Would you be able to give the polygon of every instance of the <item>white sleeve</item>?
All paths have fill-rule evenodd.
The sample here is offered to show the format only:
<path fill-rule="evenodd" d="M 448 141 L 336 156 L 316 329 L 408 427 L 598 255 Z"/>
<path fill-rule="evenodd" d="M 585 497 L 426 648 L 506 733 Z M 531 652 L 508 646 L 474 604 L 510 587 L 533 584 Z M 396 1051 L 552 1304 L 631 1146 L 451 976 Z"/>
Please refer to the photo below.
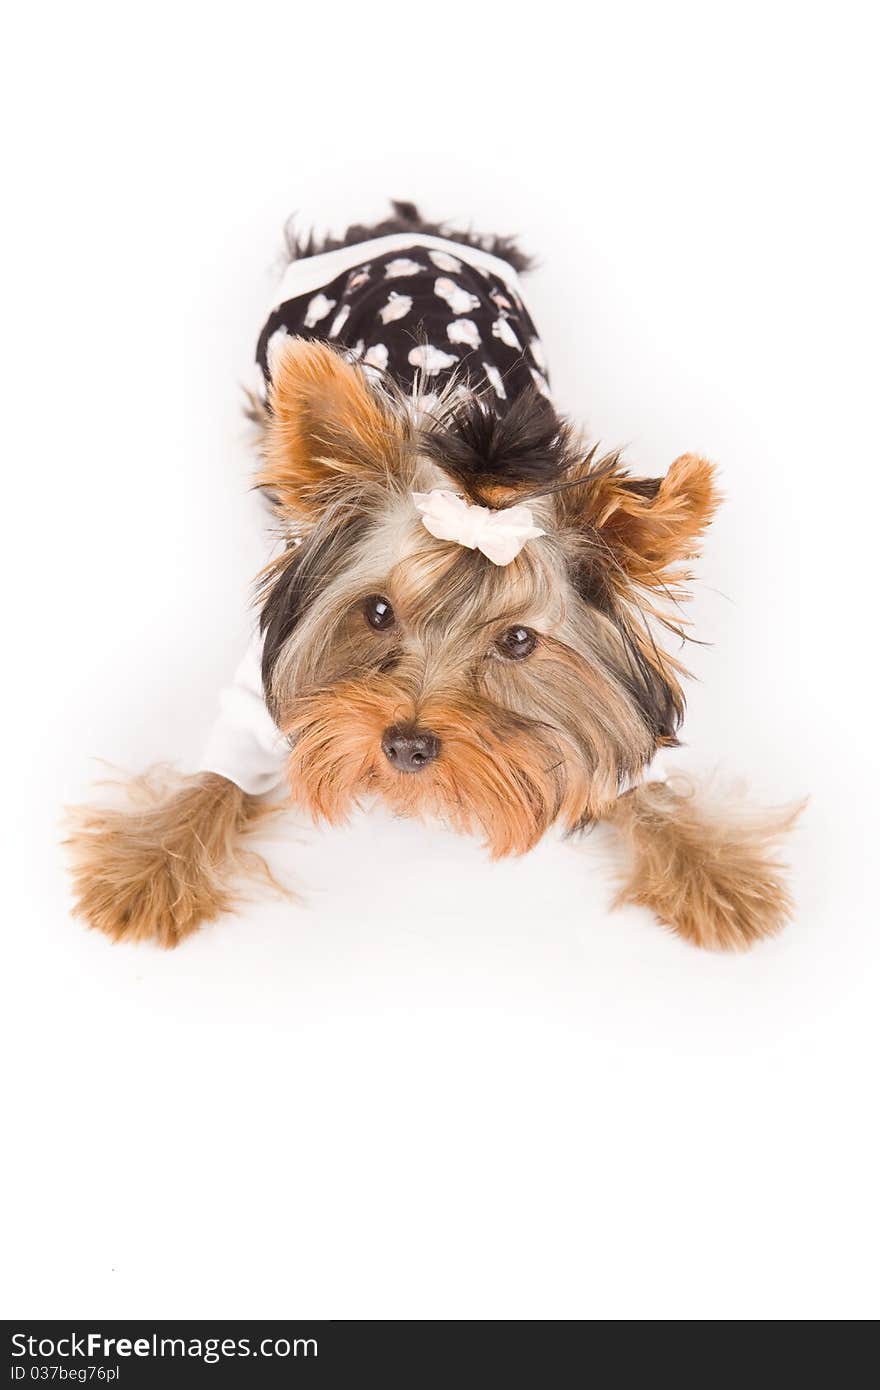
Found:
<path fill-rule="evenodd" d="M 220 694 L 220 711 L 209 736 L 197 770 L 218 773 L 248 793 L 258 795 L 271 791 L 283 781 L 286 760 L 289 749 L 287 741 L 277 728 L 265 703 L 261 671 L 262 637 L 256 632 L 230 684 Z"/>

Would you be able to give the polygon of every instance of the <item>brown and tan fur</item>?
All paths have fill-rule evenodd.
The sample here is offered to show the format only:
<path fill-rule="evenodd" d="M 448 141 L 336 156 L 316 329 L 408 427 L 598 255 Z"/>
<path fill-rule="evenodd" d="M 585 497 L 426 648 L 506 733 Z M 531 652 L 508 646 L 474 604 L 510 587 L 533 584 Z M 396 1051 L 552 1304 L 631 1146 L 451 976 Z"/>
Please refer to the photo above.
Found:
<path fill-rule="evenodd" d="M 779 931 L 793 913 L 793 903 L 784 878 L 785 865 L 778 857 L 779 842 L 795 823 L 803 806 L 772 809 L 748 808 L 732 796 L 715 805 L 685 777 L 662 783 L 648 783 L 619 798 L 607 817 L 620 836 L 623 862 L 617 904 L 631 903 L 648 908 L 657 919 L 689 943 L 709 950 L 744 950 Z"/>
<path fill-rule="evenodd" d="M 570 435 L 559 485 L 540 489 L 498 474 L 464 479 L 444 462 L 442 430 L 455 415 L 454 404 L 427 419 L 393 389 L 377 389 L 360 370 L 323 343 L 290 339 L 274 375 L 259 481 L 273 499 L 283 527 L 298 540 L 262 576 L 265 696 L 277 724 L 290 740 L 290 796 L 317 819 L 339 824 L 363 796 L 377 794 L 399 814 L 441 818 L 458 830 L 479 834 L 494 857 L 528 851 L 554 823 L 570 831 L 600 819 L 613 825 L 628 856 L 620 900 L 644 904 L 688 942 L 712 949 L 741 949 L 777 931 L 792 909 L 773 846 L 795 813 L 742 814 L 706 810 L 696 796 L 653 782 L 619 794 L 640 777 L 658 747 L 673 743 L 683 708 L 681 666 L 658 646 L 657 630 L 683 631 L 677 607 L 686 596 L 691 562 L 719 501 L 712 464 L 692 454 L 677 459 L 662 480 L 634 480 L 616 455 L 600 459 Z M 221 778 L 201 776 L 153 799 L 142 812 L 81 812 L 71 838 L 78 915 L 115 939 L 152 939 L 168 947 L 231 906 L 234 877 L 261 867 L 240 845 L 266 808 Z M 527 500 L 546 535 L 501 569 L 479 554 L 433 538 L 420 524 L 408 494 L 438 486 L 454 487 L 482 504 Z M 399 723 L 428 727 L 440 739 L 441 756 L 417 777 L 402 774 L 381 753 L 382 730 Z M 502 656 L 498 638 L 512 624 L 527 625 L 538 641 L 528 660 L 512 662 Z M 372 593 L 386 596 L 395 613 L 393 629 L 377 633 L 364 622 L 363 605 Z"/>
<path fill-rule="evenodd" d="M 258 878 L 279 888 L 261 855 L 247 848 L 247 837 L 273 814 L 274 808 L 223 778 L 207 772 L 188 778 L 159 770 L 128 784 L 129 804 L 113 808 L 81 807 L 70 812 L 69 847 L 77 916 L 115 941 L 152 941 L 163 947 L 173 948 L 204 923 L 232 910 L 239 900 L 235 884 L 243 878 Z"/>

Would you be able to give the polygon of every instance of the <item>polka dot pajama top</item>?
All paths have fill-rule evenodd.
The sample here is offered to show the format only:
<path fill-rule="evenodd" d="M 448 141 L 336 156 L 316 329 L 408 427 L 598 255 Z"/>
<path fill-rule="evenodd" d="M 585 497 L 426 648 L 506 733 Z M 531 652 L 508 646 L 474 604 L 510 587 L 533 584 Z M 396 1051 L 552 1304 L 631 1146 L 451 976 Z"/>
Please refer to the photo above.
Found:
<path fill-rule="evenodd" d="M 277 301 L 260 336 L 256 355 L 264 388 L 271 378 L 273 350 L 284 334 L 337 342 L 368 370 L 388 374 L 408 391 L 419 373 L 424 407 L 430 409 L 430 396 L 440 392 L 452 377 L 466 388 L 482 390 L 499 414 L 528 385 L 550 396 L 543 349 L 521 298 L 517 273 L 508 263 L 488 253 L 441 238 L 400 233 L 294 261 L 286 270 Z"/>

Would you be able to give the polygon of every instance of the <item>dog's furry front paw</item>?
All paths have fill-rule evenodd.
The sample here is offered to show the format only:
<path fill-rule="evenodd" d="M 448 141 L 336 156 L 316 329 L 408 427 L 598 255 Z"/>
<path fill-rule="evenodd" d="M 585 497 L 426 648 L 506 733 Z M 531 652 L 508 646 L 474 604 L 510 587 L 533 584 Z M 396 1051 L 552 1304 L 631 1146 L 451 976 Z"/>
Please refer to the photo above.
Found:
<path fill-rule="evenodd" d="M 258 872 L 272 879 L 262 857 L 241 847 L 246 832 L 274 810 L 215 773 L 175 779 L 156 773 L 134 781 L 129 788 L 133 804 L 120 809 L 81 807 L 70 812 L 70 834 L 65 842 L 70 852 L 75 895 L 75 914 L 116 941 L 149 940 L 170 949 L 203 924 L 234 906 L 233 880 L 241 874 Z"/>
<path fill-rule="evenodd" d="M 630 902 L 648 907 L 660 921 L 694 945 L 713 950 L 743 950 L 779 931 L 792 914 L 793 904 L 784 879 L 784 867 L 775 855 L 777 842 L 794 824 L 803 806 L 773 810 L 756 810 L 732 803 L 723 807 L 709 807 L 684 779 L 671 784 L 649 783 L 620 798 L 609 818 L 622 836 L 628 854 L 617 903 Z"/>

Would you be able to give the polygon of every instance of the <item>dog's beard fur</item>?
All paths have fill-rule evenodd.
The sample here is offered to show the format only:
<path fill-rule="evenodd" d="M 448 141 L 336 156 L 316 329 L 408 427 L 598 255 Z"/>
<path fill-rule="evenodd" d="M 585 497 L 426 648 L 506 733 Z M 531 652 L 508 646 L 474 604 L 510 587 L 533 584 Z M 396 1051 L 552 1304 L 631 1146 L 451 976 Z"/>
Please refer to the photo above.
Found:
<path fill-rule="evenodd" d="M 369 688 L 354 682 L 346 682 L 324 695 L 299 702 L 294 717 L 295 745 L 290 764 L 291 786 L 316 815 L 335 823 L 344 818 L 362 793 L 377 793 L 396 814 L 437 816 L 461 832 L 481 831 L 495 856 L 527 850 L 562 809 L 566 781 L 558 751 L 529 729 L 511 719 L 504 725 L 488 711 L 477 733 L 473 727 L 481 711 L 452 698 L 422 703 L 418 719 L 441 740 L 441 755 L 431 767 L 414 776 L 396 771 L 380 751 L 382 733 L 410 703 L 404 691 L 391 680 Z"/>

